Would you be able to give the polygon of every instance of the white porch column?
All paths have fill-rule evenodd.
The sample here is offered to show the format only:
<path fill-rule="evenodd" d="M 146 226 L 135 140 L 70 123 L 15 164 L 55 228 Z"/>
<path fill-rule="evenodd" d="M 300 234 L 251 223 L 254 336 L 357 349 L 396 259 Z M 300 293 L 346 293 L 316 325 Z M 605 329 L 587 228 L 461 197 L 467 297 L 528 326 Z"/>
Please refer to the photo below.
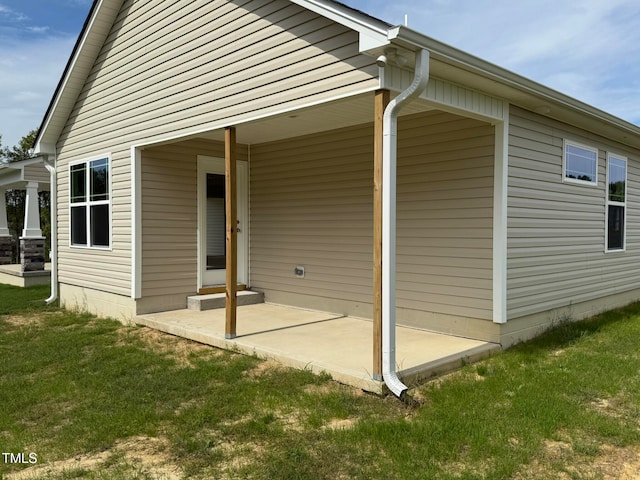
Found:
<path fill-rule="evenodd" d="M 40 271 L 44 270 L 45 239 L 42 235 L 42 231 L 40 225 L 40 218 L 38 192 L 38 182 L 28 182 L 26 188 L 25 211 L 24 226 L 20 240 L 20 254 L 21 268 L 22 272 L 36 271 Z"/>
<path fill-rule="evenodd" d="M 40 218 L 38 192 L 38 182 L 28 182 L 26 188 L 25 211 L 24 226 L 22 234 L 22 238 L 38 238 L 42 237 L 42 233 L 40 225 Z"/>
<path fill-rule="evenodd" d="M 9 232 L 7 215 L 6 210 L 6 201 L 5 190 L 0 190 L 0 265 L 10 264 L 12 259 L 12 240 Z"/>
<path fill-rule="evenodd" d="M 10 236 L 8 226 L 8 222 L 6 208 L 6 199 L 5 190 L 0 190 L 0 237 L 6 236 Z"/>

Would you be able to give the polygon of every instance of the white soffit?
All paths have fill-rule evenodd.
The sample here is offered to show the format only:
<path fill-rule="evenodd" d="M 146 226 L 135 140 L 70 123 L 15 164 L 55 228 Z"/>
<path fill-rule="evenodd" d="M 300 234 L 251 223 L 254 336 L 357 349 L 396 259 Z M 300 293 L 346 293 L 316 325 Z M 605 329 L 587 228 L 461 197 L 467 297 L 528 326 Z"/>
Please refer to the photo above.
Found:
<path fill-rule="evenodd" d="M 462 51 L 403 26 L 397 26 L 389 29 L 389 39 L 393 44 L 407 49 L 426 48 L 431 52 L 431 75 L 507 100 L 513 104 L 534 111 L 544 109 L 544 115 L 559 120 L 620 142 L 635 148 L 640 148 L 640 127 L 610 114 L 510 71 Z"/>

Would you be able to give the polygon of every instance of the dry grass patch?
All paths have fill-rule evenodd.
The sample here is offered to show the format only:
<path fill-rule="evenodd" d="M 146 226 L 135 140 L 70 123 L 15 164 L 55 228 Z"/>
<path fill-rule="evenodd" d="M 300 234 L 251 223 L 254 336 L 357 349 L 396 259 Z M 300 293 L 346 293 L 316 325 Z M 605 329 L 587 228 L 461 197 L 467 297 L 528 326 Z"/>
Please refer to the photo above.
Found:
<path fill-rule="evenodd" d="M 111 455 L 110 451 L 98 452 L 100 453 L 76 456 L 71 458 L 50 463 L 46 465 L 30 467 L 15 473 L 9 473 L 5 475 L 6 480 L 28 480 L 42 478 L 53 478 L 61 476 L 68 471 L 81 469 L 87 471 L 95 470 L 106 462 Z"/>
<path fill-rule="evenodd" d="M 214 347 L 196 342 L 146 327 L 123 327 L 117 331 L 119 338 L 116 345 L 126 345 L 133 340 L 139 340 L 143 345 L 145 350 L 164 355 L 173 358 L 180 367 L 194 368 L 195 366 L 192 360 L 195 356 L 204 359 L 210 359 L 224 355 L 223 351 Z"/>
<path fill-rule="evenodd" d="M 157 438 L 142 436 L 137 436 L 118 442 L 110 449 L 100 452 L 82 455 L 44 465 L 37 465 L 15 473 L 6 474 L 6 480 L 27 480 L 43 478 L 64 478 L 68 472 L 84 472 L 82 478 L 97 474 L 109 477 L 110 472 L 117 472 L 122 476 L 134 478 L 150 478 L 156 480 L 179 480 L 184 478 L 181 468 L 175 464 L 170 452 L 170 444 L 166 438 Z"/>
<path fill-rule="evenodd" d="M 259 362 L 255 367 L 247 370 L 243 372 L 243 375 L 252 378 L 259 378 L 265 375 L 270 375 L 279 371 L 284 371 L 288 369 L 285 366 L 273 359 L 269 358 Z"/>
<path fill-rule="evenodd" d="M 349 418 L 346 419 L 334 419 L 330 420 L 327 424 L 322 427 L 321 426 L 322 430 L 347 430 L 353 428 L 359 419 Z"/>
<path fill-rule="evenodd" d="M 251 465 L 267 451 L 264 446 L 256 443 L 248 442 L 239 443 L 232 440 L 228 440 L 219 444 L 216 448 L 223 453 L 225 459 L 217 466 L 217 470 L 224 473 L 245 468 Z"/>
<path fill-rule="evenodd" d="M 574 480 L 640 480 L 640 447 L 618 447 L 606 444 L 599 447 L 596 455 L 585 455 L 576 452 L 573 444 L 565 441 L 559 441 L 545 440 L 541 454 L 529 464 L 525 466 L 514 476 L 512 480 L 523 480 L 535 478 L 545 479 Z"/>
<path fill-rule="evenodd" d="M 38 326 L 43 326 L 49 321 L 54 318 L 59 318 L 63 316 L 65 312 L 61 311 L 54 311 L 50 312 L 44 312 L 25 314 L 14 314 L 4 315 L 0 317 L 10 325 L 13 327 Z"/>
<path fill-rule="evenodd" d="M 630 412 L 625 404 L 627 400 L 626 396 L 623 392 L 614 397 L 608 398 L 597 398 L 590 402 L 589 406 L 599 414 L 611 418 L 618 419 L 628 417 Z"/>

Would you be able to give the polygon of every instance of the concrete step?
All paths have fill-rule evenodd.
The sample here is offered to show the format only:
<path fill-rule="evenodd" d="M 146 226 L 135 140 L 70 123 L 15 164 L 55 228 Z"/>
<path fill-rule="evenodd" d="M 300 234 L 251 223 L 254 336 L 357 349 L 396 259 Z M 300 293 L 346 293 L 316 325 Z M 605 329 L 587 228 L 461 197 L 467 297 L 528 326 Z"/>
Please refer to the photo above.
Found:
<path fill-rule="evenodd" d="M 218 293 L 214 294 L 188 296 L 187 300 L 187 308 L 191 310 L 201 311 L 208 310 L 225 308 L 225 293 Z M 237 305 L 239 306 L 256 304 L 264 302 L 264 293 L 249 290 L 237 291 Z"/>

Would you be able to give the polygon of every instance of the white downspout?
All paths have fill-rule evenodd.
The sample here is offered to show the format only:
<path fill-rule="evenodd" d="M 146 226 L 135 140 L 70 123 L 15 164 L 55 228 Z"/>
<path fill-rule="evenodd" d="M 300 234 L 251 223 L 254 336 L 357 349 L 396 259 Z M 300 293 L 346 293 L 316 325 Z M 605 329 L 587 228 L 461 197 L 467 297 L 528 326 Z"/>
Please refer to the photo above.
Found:
<path fill-rule="evenodd" d="M 396 372 L 395 337 L 396 291 L 396 187 L 397 153 L 397 117 L 402 106 L 407 102 L 420 95 L 426 88 L 429 78 L 429 51 L 422 49 L 416 55 L 414 80 L 411 85 L 388 104 L 385 110 L 383 118 L 383 182 L 382 191 L 383 195 L 382 212 L 382 358 L 383 379 L 390 390 L 399 398 L 403 398 L 408 388 L 399 379 Z"/>
<path fill-rule="evenodd" d="M 51 165 L 47 159 L 44 164 L 50 174 L 50 230 L 51 244 L 50 248 L 51 266 L 51 292 L 50 297 L 45 300 L 48 305 L 58 299 L 57 281 L 58 277 L 57 272 L 57 178 L 54 158 L 54 165 Z"/>

